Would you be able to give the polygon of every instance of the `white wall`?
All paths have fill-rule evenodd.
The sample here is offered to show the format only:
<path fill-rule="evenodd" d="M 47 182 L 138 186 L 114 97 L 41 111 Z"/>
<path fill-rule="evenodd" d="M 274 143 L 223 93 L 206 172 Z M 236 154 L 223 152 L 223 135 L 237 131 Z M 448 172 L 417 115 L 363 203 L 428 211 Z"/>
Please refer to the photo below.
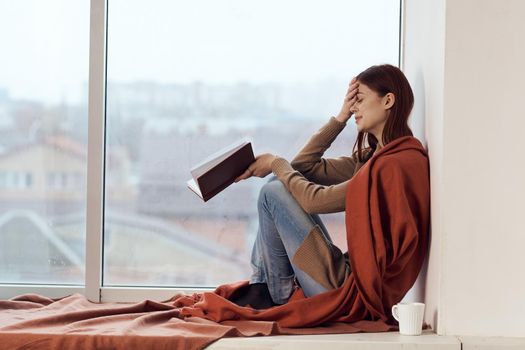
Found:
<path fill-rule="evenodd" d="M 411 125 L 428 148 L 431 168 L 432 226 L 431 248 L 424 292 L 427 308 L 425 318 L 440 335 L 525 336 L 525 262 L 525 206 L 522 202 L 525 197 L 525 153 L 525 88 L 525 0 L 405 0 L 405 19 L 404 48 L 402 68 L 413 87 L 416 99 Z"/>
<path fill-rule="evenodd" d="M 415 98 L 414 107 L 409 121 L 415 137 L 422 141 L 428 152 L 430 160 L 431 178 L 431 219 L 432 223 L 430 251 L 428 258 L 419 279 L 427 280 L 420 293 L 426 305 L 425 316 L 425 322 L 430 324 L 434 330 L 442 323 L 437 320 L 441 316 L 438 311 L 440 298 L 441 254 L 441 235 L 442 230 L 441 207 L 435 204 L 442 201 L 443 185 L 443 113 L 444 69 L 445 15 L 445 0 L 424 1 L 420 0 L 404 0 L 404 13 L 402 45 L 402 62 L 401 67 L 411 84 Z"/>

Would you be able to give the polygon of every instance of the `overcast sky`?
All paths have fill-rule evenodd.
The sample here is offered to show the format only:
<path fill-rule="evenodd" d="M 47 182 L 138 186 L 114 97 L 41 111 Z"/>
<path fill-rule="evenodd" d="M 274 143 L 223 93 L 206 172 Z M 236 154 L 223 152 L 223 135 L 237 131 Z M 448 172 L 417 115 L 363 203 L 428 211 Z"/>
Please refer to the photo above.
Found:
<path fill-rule="evenodd" d="M 108 76 L 110 81 L 150 80 L 167 83 L 185 83 L 199 80 L 211 84 L 244 81 L 257 83 L 269 81 L 276 82 L 313 84 L 322 80 L 336 79 L 349 81 L 351 77 L 372 64 L 389 63 L 397 65 L 399 16 L 399 0 L 309 0 L 190 0 L 185 1 L 161 0 L 109 0 Z M 89 22 L 89 0 L 0 0 L 0 88 L 8 89 L 11 97 L 36 99 L 52 103 L 60 101 L 76 102 L 81 98 L 82 86 L 88 76 Z"/>

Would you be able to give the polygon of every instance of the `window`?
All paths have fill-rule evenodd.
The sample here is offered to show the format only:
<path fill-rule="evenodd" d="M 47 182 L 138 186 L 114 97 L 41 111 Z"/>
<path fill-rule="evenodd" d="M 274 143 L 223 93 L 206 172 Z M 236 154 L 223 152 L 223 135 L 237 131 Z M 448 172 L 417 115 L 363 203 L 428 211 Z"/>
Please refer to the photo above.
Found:
<path fill-rule="evenodd" d="M 340 109 L 351 75 L 373 62 L 398 63 L 398 2 L 390 0 L 368 5 L 344 0 L 321 2 L 287 1 L 227 1 L 204 0 L 191 2 L 110 0 L 108 9 L 107 116 L 107 141 L 104 270 L 104 285 L 212 287 L 229 281 L 249 278 L 251 271 L 249 260 L 258 225 L 257 204 L 258 189 L 267 179 L 255 178 L 233 185 L 205 204 L 186 187 L 190 168 L 215 150 L 246 136 L 252 139 L 255 153 L 272 152 L 290 160 L 311 134 Z M 334 240 L 344 249 L 346 240 L 343 212 L 322 216 Z M 356 130 L 350 124 L 326 155 L 339 155 L 349 152 Z"/>
<path fill-rule="evenodd" d="M 85 188 L 80 187 L 65 196 L 49 190 L 63 187 L 58 177 L 74 169 L 85 178 L 87 166 L 85 156 L 87 136 L 86 124 L 87 116 L 87 95 L 85 91 L 88 76 L 89 2 L 85 0 L 73 2 L 65 0 L 28 0 L 0 3 L 0 33 L 3 51 L 0 60 L 0 283 L 15 284 L 84 284 L 85 216 L 86 197 Z"/>
<path fill-rule="evenodd" d="M 28 172 L 26 172 L 25 175 L 25 188 L 30 188 L 32 184 L 32 174 Z"/>
<path fill-rule="evenodd" d="M 286 1 L 192 1 L 84 0 L 80 2 L 27 0 L 0 5 L 0 26 L 7 53 L 17 51 L 18 55 L 0 55 L 0 253 L 0 292 L 10 283 L 79 285 L 94 297 L 111 300 L 112 290 L 132 290 L 136 297 L 143 287 L 212 288 L 220 284 L 250 277 L 249 258 L 257 230 L 257 193 L 268 178 L 255 178 L 235 184 L 205 204 L 186 187 L 190 168 L 214 151 L 246 135 L 252 139 L 255 153 L 271 152 L 291 160 L 314 131 L 339 111 L 351 76 L 374 63 L 399 63 L 400 0 L 357 1 L 333 0 L 322 2 Z M 335 243 L 344 249 L 346 243 L 344 213 L 321 215 Z M 355 127 L 348 125 L 324 156 L 331 157 L 349 153 L 355 139 Z"/>

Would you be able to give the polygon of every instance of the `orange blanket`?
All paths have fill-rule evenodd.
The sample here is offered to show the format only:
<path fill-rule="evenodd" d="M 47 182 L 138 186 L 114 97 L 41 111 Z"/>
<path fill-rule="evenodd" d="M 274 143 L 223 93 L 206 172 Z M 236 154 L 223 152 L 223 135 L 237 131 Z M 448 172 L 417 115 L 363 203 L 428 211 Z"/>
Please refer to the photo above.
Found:
<path fill-rule="evenodd" d="M 278 334 L 311 334 L 398 331 L 398 326 L 391 314 L 391 306 L 400 301 L 415 282 L 427 252 L 430 215 L 429 169 L 427 152 L 415 137 L 405 136 L 390 142 L 377 153 L 356 173 L 348 185 L 346 207 L 347 244 L 352 272 L 341 287 L 309 298 L 305 297 L 300 288 L 295 290 L 288 303 L 263 310 L 238 306 L 227 299 L 235 292 L 246 286 L 249 281 L 245 280 L 219 286 L 215 291 L 176 296 L 172 301 L 160 303 L 147 300 L 136 304 L 97 304 L 89 302 L 79 294 L 55 300 L 35 295 L 26 295 L 7 301 L 0 301 L 0 349 L 10 349 L 24 346 L 29 349 L 82 349 L 86 348 L 139 349 L 201 349 L 222 337 L 248 336 Z"/>

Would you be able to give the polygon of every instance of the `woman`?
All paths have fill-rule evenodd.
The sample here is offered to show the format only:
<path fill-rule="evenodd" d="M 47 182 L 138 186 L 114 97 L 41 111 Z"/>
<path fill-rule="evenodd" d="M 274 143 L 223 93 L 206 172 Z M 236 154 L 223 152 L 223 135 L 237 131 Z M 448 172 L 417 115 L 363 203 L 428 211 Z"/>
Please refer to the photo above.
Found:
<path fill-rule="evenodd" d="M 305 296 L 310 297 L 341 285 L 349 272 L 347 252 L 343 255 L 333 243 L 318 214 L 344 211 L 347 185 L 357 171 L 386 144 L 402 136 L 413 136 L 407 122 L 414 100 L 413 93 L 408 81 L 400 69 L 390 64 L 383 64 L 369 67 L 351 80 L 340 112 L 315 133 L 290 163 L 284 158 L 268 153 L 258 155 L 255 160 L 235 182 L 254 176 L 264 177 L 273 171 L 274 175 L 261 189 L 258 200 L 259 228 L 252 252 L 251 263 L 253 270 L 248 289 L 244 294 L 232 297 L 231 301 L 241 306 L 249 305 L 258 310 L 286 303 L 297 284 L 302 288 Z M 352 155 L 335 158 L 322 158 L 323 154 L 346 125 L 353 114 L 358 132 Z M 309 253 L 314 263 L 301 266 L 314 266 L 309 269 L 300 267 L 292 262 L 298 250 L 306 250 L 315 230 L 321 231 L 328 248 L 324 254 L 314 251 Z"/>

